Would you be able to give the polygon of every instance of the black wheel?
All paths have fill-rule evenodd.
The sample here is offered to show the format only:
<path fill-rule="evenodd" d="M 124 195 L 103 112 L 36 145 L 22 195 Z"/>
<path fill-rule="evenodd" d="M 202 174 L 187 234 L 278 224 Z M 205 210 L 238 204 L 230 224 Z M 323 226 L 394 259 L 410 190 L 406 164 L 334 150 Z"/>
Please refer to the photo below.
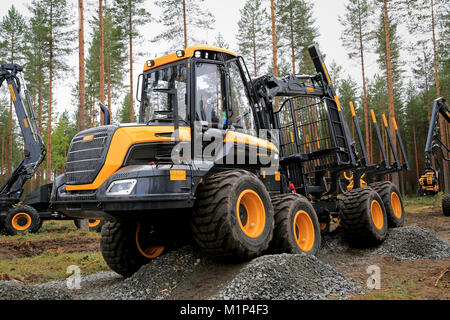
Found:
<path fill-rule="evenodd" d="M 128 277 L 135 273 L 142 266 L 161 255 L 166 248 L 153 245 L 154 240 L 151 236 L 151 229 L 146 224 L 133 222 L 123 223 L 106 221 L 103 225 L 101 233 L 101 251 L 107 265 L 113 270 L 124 277 Z"/>
<path fill-rule="evenodd" d="M 404 224 L 405 215 L 403 201 L 400 193 L 397 187 L 393 183 L 388 181 L 378 182 L 369 185 L 378 193 L 382 199 L 383 203 L 385 207 L 389 227 L 395 228 L 396 227 L 402 227 Z"/>
<path fill-rule="evenodd" d="M 272 197 L 272 202 L 275 214 L 275 226 L 273 239 L 271 245 L 272 251 L 283 253 L 305 253 L 313 255 L 320 249 L 321 237 L 320 225 L 315 210 L 307 198 L 297 194 L 285 194 Z"/>
<path fill-rule="evenodd" d="M 443 214 L 446 216 L 450 216 L 450 194 L 444 194 L 442 198 L 442 206 Z"/>
<path fill-rule="evenodd" d="M 273 209 L 270 197 L 264 185 L 255 175 L 243 170 L 235 170 L 216 174 L 206 179 L 197 189 L 197 198 L 193 212 L 191 224 L 194 240 L 205 254 L 222 261 L 245 261 L 262 254 L 268 247 L 273 235 L 274 222 Z"/>
<path fill-rule="evenodd" d="M 104 221 L 103 220 L 93 219 L 89 219 L 88 222 L 89 231 L 101 232 L 102 227 L 104 223 Z M 80 229 L 81 225 L 80 224 L 80 220 L 82 219 L 74 219 L 74 223 L 77 228 Z"/>
<path fill-rule="evenodd" d="M 369 187 L 362 189 L 355 189 L 349 192 L 343 194 L 339 202 L 341 224 L 352 243 L 357 246 L 363 246 L 379 244 L 384 240 L 387 234 L 388 226 L 386 211 L 382 200 L 376 191 Z"/>
<path fill-rule="evenodd" d="M 39 215 L 37 211 L 33 207 L 26 205 L 21 205 L 16 207 L 9 210 L 5 219 L 5 226 L 6 232 L 10 235 L 14 235 L 28 233 L 34 233 L 38 231 L 41 225 L 41 220 Z"/>

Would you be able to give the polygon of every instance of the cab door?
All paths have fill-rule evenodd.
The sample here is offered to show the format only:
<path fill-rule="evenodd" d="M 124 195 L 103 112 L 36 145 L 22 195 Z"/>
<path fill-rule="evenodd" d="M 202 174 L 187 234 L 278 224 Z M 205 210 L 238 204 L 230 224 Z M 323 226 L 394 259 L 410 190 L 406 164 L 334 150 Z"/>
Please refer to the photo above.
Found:
<path fill-rule="evenodd" d="M 224 64 L 220 62 L 210 61 L 195 61 L 195 98 L 194 107 L 195 111 L 194 124 L 194 129 L 195 149 L 194 151 L 195 159 L 201 159 L 204 161 L 215 161 L 222 156 L 222 145 L 224 138 L 227 125 L 227 77 Z"/>

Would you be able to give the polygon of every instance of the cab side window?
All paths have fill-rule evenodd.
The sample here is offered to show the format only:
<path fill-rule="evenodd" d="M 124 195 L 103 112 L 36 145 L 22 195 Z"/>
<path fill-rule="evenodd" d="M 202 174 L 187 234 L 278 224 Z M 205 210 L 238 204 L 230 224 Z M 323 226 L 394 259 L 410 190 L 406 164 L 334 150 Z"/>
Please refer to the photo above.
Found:
<path fill-rule="evenodd" d="M 240 71 L 236 61 L 231 61 L 228 66 L 230 75 L 231 93 L 232 123 L 236 130 L 236 131 L 251 135 L 256 135 L 256 129 L 255 122 L 252 109 L 246 91 L 243 79 L 242 79 Z"/>
<path fill-rule="evenodd" d="M 225 94 L 224 77 L 222 72 L 217 64 L 204 63 L 198 62 L 196 66 L 196 121 L 201 121 L 204 125 L 220 127 L 226 122 L 226 116 L 224 108 L 224 98 Z"/>

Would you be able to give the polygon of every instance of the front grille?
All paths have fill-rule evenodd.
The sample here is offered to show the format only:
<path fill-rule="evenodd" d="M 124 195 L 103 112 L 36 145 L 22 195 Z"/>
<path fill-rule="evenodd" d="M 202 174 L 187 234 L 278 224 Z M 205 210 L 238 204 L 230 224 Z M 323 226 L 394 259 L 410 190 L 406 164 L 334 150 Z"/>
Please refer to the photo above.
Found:
<path fill-rule="evenodd" d="M 105 160 L 112 137 L 117 127 L 115 126 L 101 126 L 103 127 L 89 129 L 78 133 L 73 139 L 70 145 L 65 166 L 65 176 L 67 185 L 72 185 L 89 184 L 93 182 L 101 169 Z M 82 138 L 88 137 L 85 142 Z"/>

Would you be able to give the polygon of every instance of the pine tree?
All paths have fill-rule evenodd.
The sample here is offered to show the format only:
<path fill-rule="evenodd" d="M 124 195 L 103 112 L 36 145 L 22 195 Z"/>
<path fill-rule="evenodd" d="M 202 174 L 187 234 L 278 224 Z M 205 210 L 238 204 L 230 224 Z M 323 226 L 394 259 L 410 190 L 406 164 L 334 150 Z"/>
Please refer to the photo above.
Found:
<path fill-rule="evenodd" d="M 434 73 L 436 89 L 436 97 L 441 97 L 441 89 L 439 73 L 437 26 L 437 22 L 439 17 L 438 10 L 443 11 L 446 13 L 448 19 L 448 1 L 440 0 L 418 0 L 414 1 L 408 0 L 404 0 L 408 6 L 408 25 L 411 33 L 416 36 L 426 34 L 428 41 L 432 43 L 433 53 Z M 444 190 L 449 193 L 450 187 L 450 175 L 447 161 L 443 161 L 442 166 L 444 181 Z M 440 121 L 441 135 L 441 140 L 447 145 L 449 144 L 449 140 L 444 128 L 446 128 L 445 121 L 441 117 Z M 448 42 L 448 39 L 443 43 Z"/>
<path fill-rule="evenodd" d="M 167 51 L 172 51 L 180 48 L 182 43 L 186 47 L 196 42 L 203 42 L 207 39 L 198 39 L 193 35 L 205 31 L 212 30 L 215 22 L 213 15 L 208 9 L 204 7 L 204 0 L 158 0 L 155 4 L 162 9 L 161 15 L 157 20 L 158 24 L 163 26 L 163 31 L 156 36 L 152 41 L 158 43 L 163 42 Z"/>
<path fill-rule="evenodd" d="M 48 93 L 49 85 L 47 77 L 49 71 L 48 67 L 49 55 L 47 41 L 47 37 L 49 29 L 46 23 L 46 15 L 44 7 L 30 6 L 29 9 L 31 16 L 29 23 L 29 29 L 26 36 L 27 40 L 27 44 L 25 52 L 25 61 L 26 75 L 25 79 L 30 93 L 34 98 L 33 104 L 35 108 L 35 113 L 38 119 L 38 130 L 43 136 L 43 123 L 47 121 L 48 101 Z M 43 170 L 39 166 L 35 175 L 36 185 L 40 185 Z"/>
<path fill-rule="evenodd" d="M 381 9 L 380 20 L 376 33 L 376 37 L 377 41 L 376 46 L 376 53 L 379 55 L 378 62 L 384 73 L 386 78 L 387 88 L 387 114 L 389 119 L 396 118 L 396 109 L 400 109 L 400 104 L 399 100 L 401 91 L 401 74 L 402 72 L 400 58 L 400 40 L 397 34 L 397 24 L 392 17 L 389 16 L 391 8 L 391 1 L 386 0 L 382 1 L 377 0 Z M 392 174 L 392 182 L 400 187 L 399 175 L 396 173 Z M 397 145 L 395 132 L 392 126 L 390 128 L 394 145 Z M 392 7 L 393 12 L 395 7 Z"/>
<path fill-rule="evenodd" d="M 86 126 L 86 122 L 85 118 L 86 114 L 86 103 L 85 80 L 85 53 L 84 30 L 84 0 L 78 0 L 79 20 L 79 29 L 78 33 L 79 47 L 79 82 L 78 86 L 79 90 L 79 97 L 78 120 L 78 127 L 80 131 L 85 130 Z"/>
<path fill-rule="evenodd" d="M 258 75 L 258 71 L 261 71 L 266 61 L 266 56 L 265 52 L 270 42 L 268 42 L 269 36 L 269 30 L 266 28 L 269 23 L 269 17 L 263 6 L 261 0 L 247 0 L 244 5 L 244 7 L 239 11 L 241 16 L 238 25 L 239 30 L 236 38 L 238 42 L 239 53 L 246 57 L 248 62 L 250 60 L 253 67 L 253 73 L 255 77 Z"/>
<path fill-rule="evenodd" d="M 52 141 L 51 137 L 52 127 L 53 88 L 54 82 L 61 75 L 67 73 L 70 68 L 66 61 L 67 56 L 73 51 L 72 45 L 74 40 L 74 32 L 71 27 L 74 25 L 71 8 L 66 0 L 33 0 L 31 7 L 32 10 L 42 10 L 44 18 L 40 21 L 45 27 L 46 34 L 44 35 L 46 49 L 49 55 L 48 60 L 48 79 L 49 83 L 48 88 L 48 103 L 47 144 L 46 171 L 46 183 L 50 181 L 52 170 L 51 171 Z"/>
<path fill-rule="evenodd" d="M 128 59 L 129 57 L 130 85 L 130 121 L 133 121 L 134 117 L 134 105 L 133 82 L 133 40 L 139 37 L 139 32 L 137 32 L 137 28 L 149 22 L 151 18 L 144 6 L 144 0 L 114 0 L 112 7 L 115 24 L 128 27 L 126 34 L 129 46 L 129 52 Z"/>
<path fill-rule="evenodd" d="M 272 36 L 273 66 L 273 73 L 275 77 L 278 77 L 278 48 L 277 33 L 276 26 L 275 5 L 275 0 L 271 0 L 271 18 Z"/>
<path fill-rule="evenodd" d="M 348 51 L 348 55 L 350 59 L 356 58 L 360 59 L 363 89 L 364 117 L 365 140 L 366 148 L 369 152 L 369 156 L 371 159 L 370 149 L 369 114 L 367 99 L 367 90 L 365 68 L 365 50 L 367 46 L 367 41 L 369 41 L 372 35 L 371 22 L 371 17 L 373 13 L 373 8 L 369 0 L 351 0 L 345 7 L 346 11 L 345 15 L 339 18 L 340 23 L 345 27 L 341 36 L 344 46 Z"/>
<path fill-rule="evenodd" d="M 105 69 L 103 73 L 106 80 L 103 90 L 106 90 L 108 97 L 108 108 L 111 112 L 111 104 L 123 93 L 123 78 L 127 62 L 127 43 L 123 37 L 123 28 L 115 24 L 112 18 L 110 8 L 105 8 L 104 13 L 104 36 L 106 45 L 104 52 L 104 59 Z M 91 29 L 91 40 L 86 61 L 86 97 L 90 118 L 89 124 L 93 127 L 93 112 L 97 113 L 98 109 L 98 101 L 100 89 L 100 66 L 99 62 L 100 46 L 99 19 L 95 14 L 89 22 Z M 77 88 L 73 89 L 77 92 Z"/>
<path fill-rule="evenodd" d="M 230 45 L 226 42 L 222 34 L 219 32 L 216 37 L 214 42 L 214 46 L 216 46 L 220 48 L 228 50 L 230 49 Z"/>
<path fill-rule="evenodd" d="M 116 121 L 120 123 L 128 123 L 130 118 L 130 103 L 129 92 L 124 98 L 122 105 L 118 111 Z"/>
<path fill-rule="evenodd" d="M 100 37 L 99 46 L 99 64 L 100 68 L 99 75 L 100 81 L 99 85 L 100 95 L 99 93 L 100 99 L 100 101 L 103 105 L 105 102 L 105 68 L 104 45 L 104 41 L 103 18 L 103 0 L 99 0 L 99 39 Z M 105 124 L 104 123 L 104 116 L 102 112 L 101 114 L 101 125 Z"/>
<path fill-rule="evenodd" d="M 318 29 L 315 25 L 315 21 L 313 17 L 313 4 L 308 3 L 304 0 L 277 0 L 277 10 L 278 24 L 279 46 L 282 48 L 281 53 L 290 55 L 292 63 L 292 72 L 311 73 L 314 69 L 313 64 L 307 50 L 308 46 L 317 42 L 316 39 L 319 35 Z M 299 60 L 299 70 L 296 65 Z"/>
<path fill-rule="evenodd" d="M 11 6 L 6 15 L 0 24 L 0 37 L 4 39 L 4 45 L 7 49 L 9 54 L 1 57 L 2 63 L 21 63 L 23 59 L 24 43 L 24 38 L 26 31 L 26 27 L 25 18 L 16 10 L 14 6 Z M 11 172 L 13 163 L 13 117 L 12 100 L 10 100 L 9 117 L 9 129 L 8 148 L 7 171 L 6 170 L 8 176 Z"/>
<path fill-rule="evenodd" d="M 68 112 L 66 111 L 59 116 L 54 129 L 52 133 L 53 144 L 52 153 L 52 170 L 57 174 L 63 173 L 64 167 L 66 161 L 68 148 L 72 139 L 77 132 L 75 124 L 70 121 Z"/>

